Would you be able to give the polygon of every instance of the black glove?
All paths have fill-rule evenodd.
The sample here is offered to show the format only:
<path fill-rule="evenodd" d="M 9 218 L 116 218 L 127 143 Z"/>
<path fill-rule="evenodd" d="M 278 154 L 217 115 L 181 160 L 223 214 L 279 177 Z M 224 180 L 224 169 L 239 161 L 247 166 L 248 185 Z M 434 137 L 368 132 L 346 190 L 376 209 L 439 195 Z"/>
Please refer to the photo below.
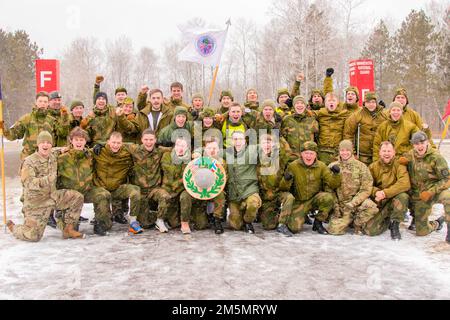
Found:
<path fill-rule="evenodd" d="M 340 167 L 336 164 L 334 165 L 329 169 L 335 174 L 339 174 L 340 172 Z"/>
<path fill-rule="evenodd" d="M 286 100 L 285 104 L 290 108 L 294 107 L 293 106 L 292 103 L 292 99 L 290 98 Z"/>
<path fill-rule="evenodd" d="M 276 111 L 274 115 L 275 119 L 275 122 L 281 122 L 282 120 L 282 118 Z"/>
<path fill-rule="evenodd" d="M 80 121 L 78 120 L 73 120 L 70 122 L 70 126 L 73 128 L 80 126 Z"/>
<path fill-rule="evenodd" d="M 101 151 L 104 146 L 100 144 L 97 144 L 93 147 L 93 151 L 95 155 L 99 156 L 101 152 Z"/>
<path fill-rule="evenodd" d="M 199 114 L 197 110 L 192 110 L 191 113 L 192 116 L 195 120 L 197 118 Z"/>
<path fill-rule="evenodd" d="M 287 181 L 291 181 L 293 179 L 293 175 L 288 171 L 287 170 L 284 174 L 284 179 Z"/>
<path fill-rule="evenodd" d="M 327 77 L 331 77 L 334 73 L 334 69 L 332 68 L 327 68 L 326 71 L 326 75 Z"/>
<path fill-rule="evenodd" d="M 386 106 L 386 105 L 384 101 L 382 100 L 380 100 L 379 103 L 379 105 L 383 107 L 384 109 Z"/>

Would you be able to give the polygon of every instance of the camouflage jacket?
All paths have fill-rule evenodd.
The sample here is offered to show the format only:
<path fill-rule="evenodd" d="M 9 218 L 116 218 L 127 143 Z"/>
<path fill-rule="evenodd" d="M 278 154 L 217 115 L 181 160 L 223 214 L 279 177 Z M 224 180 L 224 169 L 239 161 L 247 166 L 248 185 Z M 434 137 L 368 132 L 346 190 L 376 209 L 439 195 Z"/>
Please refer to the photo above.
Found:
<path fill-rule="evenodd" d="M 336 189 L 336 193 L 339 203 L 350 203 L 355 207 L 360 205 L 371 196 L 373 184 L 373 179 L 369 169 L 365 164 L 357 160 L 352 157 L 352 158 L 347 161 L 340 160 L 329 165 L 330 168 L 336 164 L 340 167 L 342 175 L 342 182 L 339 188 Z"/>
<path fill-rule="evenodd" d="M 90 138 L 90 147 L 98 143 L 104 143 L 108 140 L 111 133 L 115 130 L 116 126 L 117 119 L 114 108 L 113 106 L 107 105 L 104 110 L 99 110 L 95 105 L 93 112 L 86 117 L 81 123 L 81 127 L 86 130 Z"/>
<path fill-rule="evenodd" d="M 82 151 L 71 149 L 69 151 L 59 156 L 57 160 L 58 166 L 58 170 L 57 189 L 72 189 L 84 194 L 92 190 L 93 184 L 93 153 L 87 149 Z"/>
<path fill-rule="evenodd" d="M 71 115 L 68 113 L 61 115 L 61 110 L 55 110 L 49 109 L 49 113 L 55 118 L 55 123 L 56 145 L 58 147 L 63 147 L 68 145 L 68 137 L 71 129 L 72 129 L 70 121 L 71 121 Z"/>
<path fill-rule="evenodd" d="M 10 141 L 24 138 L 23 139 L 23 149 L 21 155 L 21 160 L 24 160 L 28 156 L 34 153 L 37 149 L 37 136 L 42 131 L 47 131 L 53 136 L 54 146 L 56 141 L 56 133 L 55 128 L 56 124 L 56 120 L 49 114 L 47 110 L 40 110 L 34 107 L 32 112 L 23 116 L 9 129 L 5 128 L 4 131 L 4 136 Z"/>
<path fill-rule="evenodd" d="M 135 126 L 128 126 L 128 123 L 125 121 L 130 121 L 134 120 L 137 116 L 137 115 L 134 111 L 130 114 L 125 116 L 125 115 L 118 116 L 115 130 L 121 133 L 123 137 L 123 142 L 128 143 L 140 143 L 141 132 L 139 128 Z"/>
<path fill-rule="evenodd" d="M 448 164 L 444 157 L 437 152 L 434 148 L 429 147 L 425 155 L 421 157 L 413 150 L 408 152 L 407 157 L 409 161 L 408 166 L 408 170 L 411 182 L 411 193 L 414 198 L 419 198 L 420 192 L 427 191 L 438 194 L 450 187 Z"/>
<path fill-rule="evenodd" d="M 193 133 L 194 125 L 191 121 L 186 121 L 185 125 L 181 128 L 178 127 L 175 122 L 175 118 L 174 118 L 171 124 L 159 132 L 157 136 L 158 143 L 162 144 L 166 144 L 172 142 L 172 134 L 175 132 L 180 132 L 180 134 L 184 136 L 186 133 L 186 130 L 190 135 L 192 139 Z"/>
<path fill-rule="evenodd" d="M 179 157 L 175 154 L 175 150 L 164 153 L 161 160 L 161 165 L 163 173 L 162 184 L 162 188 L 166 190 L 173 198 L 178 195 L 184 190 L 183 177 L 184 170 L 191 159 L 191 155 L 190 152 L 187 152 L 184 157 Z"/>
<path fill-rule="evenodd" d="M 301 148 L 304 143 L 308 141 L 314 141 L 314 134 L 318 133 L 319 127 L 318 123 L 314 117 L 312 112 L 307 109 L 304 113 L 300 114 L 293 114 L 285 117 L 282 122 L 281 129 L 281 135 L 285 138 L 289 145 L 293 153 L 295 153 L 299 158 Z"/>
<path fill-rule="evenodd" d="M 280 190 L 285 191 L 290 191 L 295 197 L 296 201 L 307 201 L 313 198 L 318 193 L 324 191 L 325 185 L 331 189 L 335 189 L 340 186 L 342 178 L 342 174 L 333 174 L 327 166 L 321 161 L 317 160 L 310 166 L 306 166 L 301 157 L 295 161 L 289 164 L 286 170 L 294 176 L 292 180 L 286 181 L 284 176 L 280 183 Z M 292 186 L 294 190 L 291 191 Z"/>
<path fill-rule="evenodd" d="M 384 121 L 378 128 L 374 138 L 373 147 L 373 162 L 377 161 L 379 158 L 379 154 L 380 146 L 383 141 L 390 141 L 394 146 L 396 152 L 396 156 L 399 157 L 405 154 L 413 148 L 410 142 L 411 137 L 414 133 L 419 131 L 419 128 L 411 122 L 406 120 L 402 117 L 397 121 L 395 122 L 391 119 Z"/>
<path fill-rule="evenodd" d="M 330 77 L 325 77 L 323 83 L 323 89 L 321 90 L 324 96 L 328 93 L 333 91 L 333 79 Z M 298 95 L 300 95 L 300 87 L 301 83 L 299 81 L 295 81 L 293 87 L 292 86 L 291 97 L 293 98 Z M 324 104 L 319 105 L 315 104 L 313 104 L 312 99 L 313 94 L 310 94 L 309 99 L 309 108 L 312 110 L 319 110 L 322 108 L 324 108 Z"/>
<path fill-rule="evenodd" d="M 339 144 L 343 139 L 344 125 L 346 120 L 350 116 L 351 112 L 345 109 L 338 107 L 335 111 L 331 112 L 325 108 L 313 112 L 316 114 L 316 118 L 319 124 L 319 132 L 318 145 L 320 149 L 325 149 L 336 150 Z"/>
<path fill-rule="evenodd" d="M 375 197 L 376 191 L 384 191 L 387 199 L 392 198 L 401 193 L 406 192 L 411 188 L 410 179 L 406 167 L 402 165 L 394 158 L 389 164 L 385 164 L 381 159 L 371 164 L 369 168 L 373 178 L 373 182 L 372 197 Z"/>

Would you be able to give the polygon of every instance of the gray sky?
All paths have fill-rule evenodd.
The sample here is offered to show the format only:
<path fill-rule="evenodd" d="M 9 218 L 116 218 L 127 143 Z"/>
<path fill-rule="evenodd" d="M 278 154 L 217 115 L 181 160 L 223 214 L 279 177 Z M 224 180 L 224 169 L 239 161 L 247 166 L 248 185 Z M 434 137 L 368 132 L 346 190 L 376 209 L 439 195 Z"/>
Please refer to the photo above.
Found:
<path fill-rule="evenodd" d="M 4 0 L 0 1 L 0 28 L 10 31 L 18 29 L 24 29 L 30 34 L 32 41 L 36 41 L 40 47 L 44 47 L 44 58 L 54 58 L 61 54 L 63 50 L 71 41 L 77 37 L 93 36 L 103 40 L 112 40 L 121 35 L 127 35 L 132 39 L 134 47 L 149 46 L 159 51 L 164 43 L 181 36 L 177 26 L 194 17 L 201 17 L 209 23 L 221 25 L 230 17 L 234 19 L 241 17 L 251 18 L 259 25 L 265 25 L 270 19 L 269 11 L 273 0 L 260 0 L 256 1 L 240 0 L 191 0 L 187 1 L 171 0 L 123 0 L 119 1 L 69 0 L 15 0 L 11 1 Z M 394 23 L 400 23 L 411 9 L 425 8 L 428 0 L 367 0 L 355 13 L 369 28 L 381 18 L 385 18 Z"/>

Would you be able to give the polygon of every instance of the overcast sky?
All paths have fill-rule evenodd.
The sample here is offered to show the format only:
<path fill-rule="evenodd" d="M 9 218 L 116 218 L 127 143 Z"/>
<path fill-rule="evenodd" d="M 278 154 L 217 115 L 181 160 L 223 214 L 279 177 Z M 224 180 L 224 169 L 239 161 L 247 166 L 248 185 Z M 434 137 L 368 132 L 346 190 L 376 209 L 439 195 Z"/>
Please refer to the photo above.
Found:
<path fill-rule="evenodd" d="M 69 0 L 0 0 L 0 28 L 12 31 L 23 28 L 39 46 L 44 48 L 44 58 L 54 58 L 61 54 L 65 46 L 77 37 L 94 36 L 103 40 L 111 40 L 120 35 L 127 35 L 132 39 L 134 47 L 149 46 L 159 51 L 164 43 L 181 36 L 177 26 L 194 17 L 200 17 L 209 23 L 222 24 L 230 17 L 234 20 L 240 17 L 252 18 L 258 25 L 265 25 L 270 19 L 269 11 L 273 0 L 260 0 L 256 1 L 240 0 L 192 0 L 188 1 L 170 0 L 123 0 L 119 1 Z M 391 22 L 400 23 L 412 9 L 426 8 L 427 0 L 368 0 L 358 10 L 356 14 L 363 18 L 369 29 L 379 18 L 388 18 Z"/>

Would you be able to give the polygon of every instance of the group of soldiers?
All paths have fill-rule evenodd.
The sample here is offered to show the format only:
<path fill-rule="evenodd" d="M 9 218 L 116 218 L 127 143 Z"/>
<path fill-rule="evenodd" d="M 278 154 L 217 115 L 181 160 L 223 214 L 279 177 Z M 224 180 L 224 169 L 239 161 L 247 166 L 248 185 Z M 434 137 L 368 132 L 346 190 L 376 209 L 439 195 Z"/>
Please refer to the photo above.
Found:
<path fill-rule="evenodd" d="M 231 90 L 221 91 L 218 108 L 207 107 L 201 94 L 194 94 L 190 105 L 183 100 L 183 85 L 178 82 L 171 83 L 169 99 L 164 97 L 162 90 L 142 86 L 136 102 L 129 97 L 126 88 L 117 88 L 115 92 L 116 106 L 110 105 L 106 94 L 99 89 L 104 77 L 97 76 L 94 87 L 93 110 L 84 118 L 84 102 L 73 100 L 69 110 L 63 106 L 59 92 L 38 92 L 32 112 L 22 117 L 8 130 L 0 123 L 4 135 L 8 140 L 23 139 L 21 175 L 24 222 L 21 226 L 8 221 L 7 226 L 16 238 L 29 241 L 38 241 L 42 238 L 46 225 L 53 219 L 65 238 L 84 238 L 78 230 L 83 203 L 94 203 L 94 234 L 105 236 L 115 223 L 128 224 L 130 233 L 138 234 L 154 226 L 162 233 L 179 227 L 184 234 L 190 234 L 192 226 L 198 230 L 212 227 L 217 235 L 224 232 L 223 225 L 226 221 L 231 229 L 254 233 L 254 223 L 260 221 L 264 230 L 276 230 L 287 237 L 300 232 L 304 224 L 312 224 L 312 230 L 321 234 L 343 235 L 352 227 L 354 234 L 378 235 L 389 229 L 393 240 L 401 240 L 400 225 L 409 211 L 413 219 L 409 228 L 421 237 L 450 224 L 450 185 L 448 165 L 433 143 L 429 127 L 411 107 L 405 88 L 398 88 L 388 109 L 373 91 L 366 93 L 360 108 L 358 87 L 346 88 L 344 103 L 333 90 L 333 68 L 326 71 L 323 89 L 313 89 L 308 100 L 298 92 L 305 75 L 299 73 L 290 92 L 287 88 L 278 90 L 276 99 L 259 102 L 257 89 L 248 89 L 244 105 L 235 102 Z M 197 200 L 185 188 L 182 175 L 190 161 L 199 157 L 208 157 L 216 160 L 226 170 L 226 189 L 210 200 Z M 435 203 L 444 204 L 445 215 L 433 221 L 428 221 Z M 449 231 L 445 241 L 450 242 Z"/>

